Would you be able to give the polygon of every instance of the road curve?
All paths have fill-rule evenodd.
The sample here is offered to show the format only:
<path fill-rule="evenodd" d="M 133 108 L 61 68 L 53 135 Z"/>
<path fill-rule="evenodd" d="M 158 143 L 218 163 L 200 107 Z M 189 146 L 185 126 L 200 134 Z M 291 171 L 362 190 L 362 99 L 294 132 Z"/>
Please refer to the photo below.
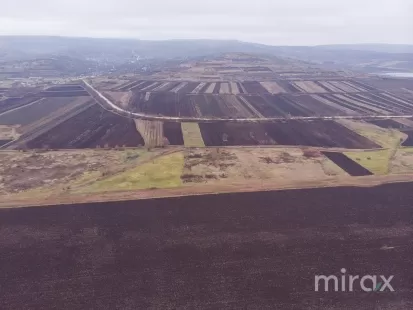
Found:
<path fill-rule="evenodd" d="M 205 118 L 183 117 L 175 117 L 152 115 L 127 111 L 121 108 L 112 102 L 84 79 L 81 79 L 82 84 L 88 93 L 105 109 L 125 117 L 135 119 L 181 122 L 204 122 L 208 123 L 213 122 L 229 122 L 252 123 L 261 123 L 288 120 L 326 120 L 349 119 L 361 120 L 362 119 L 375 119 L 408 118 L 413 118 L 413 115 L 372 115 L 368 116 L 364 115 L 356 116 L 318 116 L 302 117 L 298 116 L 290 117 L 252 118 Z"/>

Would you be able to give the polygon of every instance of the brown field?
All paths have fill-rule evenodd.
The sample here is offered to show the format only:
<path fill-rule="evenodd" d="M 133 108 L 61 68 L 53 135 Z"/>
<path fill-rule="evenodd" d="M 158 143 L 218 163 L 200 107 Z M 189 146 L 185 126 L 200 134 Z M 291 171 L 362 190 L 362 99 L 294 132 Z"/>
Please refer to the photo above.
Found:
<path fill-rule="evenodd" d="M 0 219 L 0 283 L 2 290 L 0 309 L 90 309 L 94 308 L 105 309 L 245 309 L 411 309 L 413 305 L 413 285 L 409 271 L 413 269 L 411 206 L 413 183 L 401 183 L 368 188 L 346 187 L 213 195 L 46 207 L 2 209 Z M 376 274 L 394 277 L 391 283 L 396 292 L 362 292 L 356 281 L 353 293 L 314 292 L 314 276 L 318 274 L 335 275 L 339 278 L 343 267 L 352 275 Z"/>
<path fill-rule="evenodd" d="M 0 115 L 0 125 L 19 125 L 26 126 L 37 121 L 42 118 L 47 116 L 52 113 L 57 111 L 62 108 L 64 108 L 73 103 L 78 98 L 70 97 L 64 98 L 44 98 L 34 103 L 12 111 L 7 112 L 7 113 Z"/>
<path fill-rule="evenodd" d="M 32 95 L 26 95 L 28 96 L 20 97 L 14 97 L 6 98 L 2 100 L 0 100 L 0 115 L 4 115 L 4 112 L 10 111 L 30 104 L 39 100 L 41 100 L 41 97 Z"/>
<path fill-rule="evenodd" d="M 350 175 L 353 176 L 362 176 L 373 175 L 373 173 L 357 163 L 345 155 L 341 153 L 333 152 L 323 152 L 323 156 L 324 155 L 345 171 Z"/>
<path fill-rule="evenodd" d="M 82 148 L 108 147 L 123 146 L 134 146 L 143 145 L 144 141 L 136 129 L 133 121 L 114 114 L 103 109 L 99 105 L 95 104 L 82 112 L 61 123 L 54 128 L 27 142 L 25 147 L 32 148 L 46 148 L 59 149 Z"/>
<path fill-rule="evenodd" d="M 240 123 L 199 123 L 202 135 L 206 146 L 245 145 L 270 145 L 274 144 L 285 145 L 295 145 L 321 147 L 336 147 L 360 149 L 366 148 L 379 148 L 379 145 L 333 121 L 312 121 L 310 122 L 289 120 L 291 121 L 277 122 L 265 124 L 253 123 L 248 124 Z"/>

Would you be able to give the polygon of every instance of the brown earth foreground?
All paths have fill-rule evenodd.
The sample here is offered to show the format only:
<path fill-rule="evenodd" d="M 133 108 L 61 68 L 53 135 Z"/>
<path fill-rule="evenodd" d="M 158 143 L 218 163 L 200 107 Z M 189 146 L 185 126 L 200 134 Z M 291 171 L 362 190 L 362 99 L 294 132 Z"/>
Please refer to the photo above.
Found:
<path fill-rule="evenodd" d="M 413 183 L 396 183 L 372 187 L 343 187 L 209 195 L 46 207 L 0 209 L 0 309 L 304 309 L 413 309 Z M 347 268 L 347 275 L 395 275 L 391 283 L 395 291 L 363 293 L 355 284 L 355 292 L 314 292 L 314 275 L 319 274 L 340 276 L 340 268 Z"/>

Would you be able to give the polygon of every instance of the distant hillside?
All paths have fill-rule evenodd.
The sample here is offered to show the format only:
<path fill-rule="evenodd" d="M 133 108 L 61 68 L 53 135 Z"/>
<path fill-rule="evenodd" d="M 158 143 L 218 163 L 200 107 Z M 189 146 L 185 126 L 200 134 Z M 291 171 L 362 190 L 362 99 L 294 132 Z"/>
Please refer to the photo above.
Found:
<path fill-rule="evenodd" d="M 350 45 L 328 45 L 311 47 L 307 46 L 273 46 L 229 40 L 178 40 L 156 41 L 125 39 L 111 39 L 29 36 L 0 36 L 0 61 L 11 61 L 54 56 L 68 57 L 82 60 L 93 61 L 108 64 L 120 64 L 130 62 L 139 59 L 159 59 L 188 58 L 217 55 L 223 53 L 240 52 L 254 54 L 288 57 L 316 63 L 342 67 L 352 67 L 363 68 L 368 67 L 374 70 L 381 70 L 381 67 L 398 70 L 406 70 L 413 69 L 413 45 L 366 44 Z"/>

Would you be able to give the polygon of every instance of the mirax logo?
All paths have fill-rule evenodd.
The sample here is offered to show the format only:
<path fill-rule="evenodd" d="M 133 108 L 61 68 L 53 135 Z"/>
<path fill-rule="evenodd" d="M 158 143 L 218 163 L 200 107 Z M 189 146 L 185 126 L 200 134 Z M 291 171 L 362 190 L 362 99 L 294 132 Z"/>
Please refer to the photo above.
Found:
<path fill-rule="evenodd" d="M 393 292 L 395 291 L 390 282 L 391 282 L 394 277 L 393 275 L 386 277 L 382 275 L 379 276 L 365 275 L 361 277 L 358 275 L 346 275 L 347 271 L 344 267 L 341 271 L 342 275 L 339 277 L 332 275 L 328 276 L 322 275 L 315 275 L 315 291 L 320 291 L 320 284 L 324 283 L 324 291 L 327 292 L 331 289 L 336 292 L 351 292 L 356 291 L 360 288 L 363 292 L 382 292 L 386 290 Z"/>

